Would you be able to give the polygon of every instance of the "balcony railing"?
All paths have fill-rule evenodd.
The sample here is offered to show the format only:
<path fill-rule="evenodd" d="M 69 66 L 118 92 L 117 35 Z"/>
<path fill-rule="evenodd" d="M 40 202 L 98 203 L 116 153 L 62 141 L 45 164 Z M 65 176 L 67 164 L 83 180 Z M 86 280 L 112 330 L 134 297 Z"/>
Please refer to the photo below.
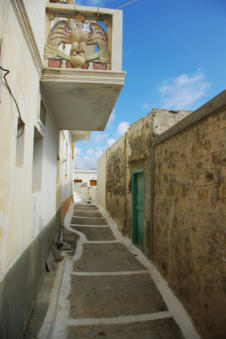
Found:
<path fill-rule="evenodd" d="M 121 54 L 122 32 L 122 18 L 121 11 L 100 9 L 92 7 L 77 6 L 72 4 L 68 4 L 67 1 L 60 0 L 49 2 L 46 7 L 46 36 L 45 53 L 44 55 L 46 68 L 65 68 L 103 70 L 112 70 L 121 71 Z M 113 34 L 113 23 L 115 27 Z"/>

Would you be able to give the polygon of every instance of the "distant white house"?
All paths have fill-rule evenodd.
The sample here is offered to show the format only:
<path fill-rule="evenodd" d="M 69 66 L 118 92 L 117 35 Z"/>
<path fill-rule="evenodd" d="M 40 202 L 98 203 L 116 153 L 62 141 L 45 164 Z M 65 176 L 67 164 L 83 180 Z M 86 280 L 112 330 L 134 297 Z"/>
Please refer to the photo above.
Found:
<path fill-rule="evenodd" d="M 97 186 L 97 170 L 74 170 L 74 183 L 86 183 L 88 187 L 93 186 Z"/>
<path fill-rule="evenodd" d="M 74 184 L 75 200 L 87 200 L 89 201 L 96 202 L 96 198 L 97 178 L 97 170 L 74 170 Z"/>

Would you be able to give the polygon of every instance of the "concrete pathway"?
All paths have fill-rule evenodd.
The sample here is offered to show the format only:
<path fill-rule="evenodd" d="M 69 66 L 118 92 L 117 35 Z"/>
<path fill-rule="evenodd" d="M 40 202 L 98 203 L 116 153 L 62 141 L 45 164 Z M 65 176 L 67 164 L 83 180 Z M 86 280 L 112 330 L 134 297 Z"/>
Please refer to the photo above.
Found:
<path fill-rule="evenodd" d="M 91 338 L 124 339 L 178 339 L 183 337 L 171 314 L 168 310 L 147 269 L 137 258 L 137 254 L 132 253 L 121 241 L 117 233 L 110 226 L 106 218 L 101 214 L 95 205 L 75 205 L 69 228 L 73 232 L 80 236 L 74 257 L 65 259 L 62 281 L 58 281 L 59 289 L 59 296 L 57 302 L 57 311 L 55 317 L 54 327 L 49 330 L 49 337 L 54 339 Z M 42 339 L 47 337 L 42 331 L 38 337 Z"/>

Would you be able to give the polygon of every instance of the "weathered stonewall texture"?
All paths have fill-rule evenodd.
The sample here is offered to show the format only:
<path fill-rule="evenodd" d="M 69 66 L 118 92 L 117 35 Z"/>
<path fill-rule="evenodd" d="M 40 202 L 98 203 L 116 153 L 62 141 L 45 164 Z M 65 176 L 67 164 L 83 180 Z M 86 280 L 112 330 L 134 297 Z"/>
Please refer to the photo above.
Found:
<path fill-rule="evenodd" d="M 224 339 L 226 334 L 226 207 L 226 108 L 224 107 L 204 119 L 156 146 L 155 150 L 154 201 L 154 260 L 160 270 L 192 316 L 203 338 L 213 339 L 211 338 Z"/>
<path fill-rule="evenodd" d="M 225 338 L 226 328 L 226 317 L 225 313 L 226 305 L 226 226 L 226 91 L 224 91 L 171 128 L 167 129 L 187 114 L 181 111 L 176 120 L 176 112 L 169 112 L 162 110 L 154 110 L 148 115 L 131 126 L 126 135 L 111 147 L 106 153 L 106 208 L 119 225 L 120 230 L 131 238 L 132 220 L 132 184 L 131 175 L 133 169 L 145 169 L 145 202 L 144 251 L 147 256 L 152 259 L 162 274 L 188 311 L 195 322 L 196 327 L 203 338 Z"/>
<path fill-rule="evenodd" d="M 125 148 L 126 138 L 122 136 L 107 152 L 107 156 L 106 179 L 106 208 L 109 212 L 115 219 L 118 224 L 119 228 L 124 232 L 126 221 L 126 215 L 125 211 L 126 201 L 126 189 L 125 185 L 126 179 L 126 159 Z"/>
<path fill-rule="evenodd" d="M 132 169 L 145 169 L 145 203 L 147 207 L 150 206 L 151 191 L 150 188 L 151 184 L 150 181 L 151 175 L 150 171 L 152 138 L 160 134 L 175 124 L 186 116 L 191 113 L 188 111 L 170 111 L 162 109 L 153 109 L 152 112 L 132 125 L 124 136 L 117 141 L 106 153 L 106 208 L 117 223 L 122 233 L 131 237 L 132 229 Z M 145 233 L 148 234 L 150 229 L 150 209 L 145 207 Z M 145 237 L 144 251 L 148 255 L 150 244 L 147 243 L 148 236 Z"/>

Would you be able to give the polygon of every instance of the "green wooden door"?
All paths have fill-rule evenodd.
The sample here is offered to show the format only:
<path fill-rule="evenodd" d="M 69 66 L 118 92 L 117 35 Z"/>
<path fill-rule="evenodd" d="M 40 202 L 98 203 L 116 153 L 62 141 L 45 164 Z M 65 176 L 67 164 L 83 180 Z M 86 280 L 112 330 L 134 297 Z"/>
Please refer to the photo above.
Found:
<path fill-rule="evenodd" d="M 135 170 L 137 171 L 133 171 L 133 184 L 132 189 L 133 211 L 133 224 L 132 231 L 133 229 L 132 237 L 133 243 L 142 249 L 144 245 L 144 218 L 145 196 L 145 181 L 144 170 Z"/>

